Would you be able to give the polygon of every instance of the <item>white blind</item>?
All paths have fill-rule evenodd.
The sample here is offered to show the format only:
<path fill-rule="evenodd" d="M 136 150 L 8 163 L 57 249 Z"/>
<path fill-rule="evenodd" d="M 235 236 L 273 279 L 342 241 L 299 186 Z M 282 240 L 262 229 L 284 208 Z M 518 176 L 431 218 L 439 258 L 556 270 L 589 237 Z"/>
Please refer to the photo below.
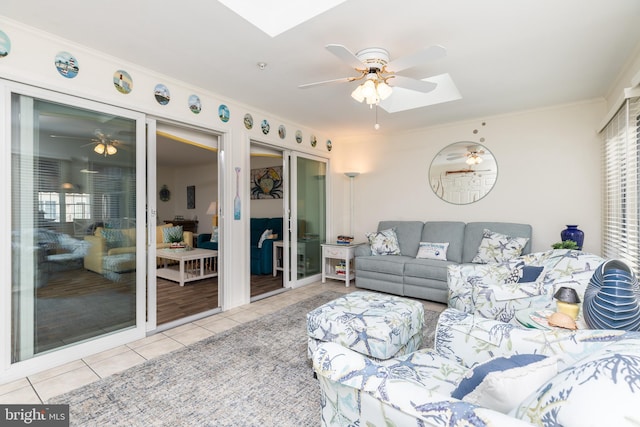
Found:
<path fill-rule="evenodd" d="M 640 149 L 640 98 L 628 99 L 603 130 L 602 134 L 604 138 L 603 151 L 603 199 L 602 256 L 606 258 L 612 258 L 624 260 L 638 273 L 640 264 L 639 256 L 640 248 L 640 205 L 639 201 Z"/>

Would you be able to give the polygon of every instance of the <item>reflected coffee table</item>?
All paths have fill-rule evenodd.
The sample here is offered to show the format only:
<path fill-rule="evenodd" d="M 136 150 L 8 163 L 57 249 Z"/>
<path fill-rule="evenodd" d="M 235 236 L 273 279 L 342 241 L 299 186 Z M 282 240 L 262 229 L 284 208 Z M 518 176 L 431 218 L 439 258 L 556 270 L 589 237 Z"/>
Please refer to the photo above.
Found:
<path fill-rule="evenodd" d="M 162 259 L 162 267 L 157 269 L 156 276 L 172 281 L 177 282 L 182 286 L 187 282 L 195 281 L 218 276 L 217 263 L 218 251 L 214 250 L 200 249 L 184 250 L 186 249 L 160 249 L 156 251 L 157 257 Z M 178 265 L 169 265 L 168 260 L 178 261 Z"/>

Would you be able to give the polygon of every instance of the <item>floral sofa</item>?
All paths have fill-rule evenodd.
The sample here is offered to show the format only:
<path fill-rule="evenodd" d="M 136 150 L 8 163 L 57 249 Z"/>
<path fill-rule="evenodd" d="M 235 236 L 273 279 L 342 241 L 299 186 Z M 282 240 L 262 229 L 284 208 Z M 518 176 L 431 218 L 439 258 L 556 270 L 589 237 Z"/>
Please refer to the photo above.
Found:
<path fill-rule="evenodd" d="M 135 265 L 136 237 L 136 228 L 120 229 L 106 229 L 102 227 L 96 227 L 92 235 L 85 236 L 85 241 L 90 245 L 84 259 L 84 268 L 91 271 L 101 274 L 108 272 L 114 272 L 116 273 L 135 269 Z M 160 249 L 169 247 L 172 240 L 167 233 L 172 229 L 178 231 L 171 223 L 156 226 L 156 247 Z M 181 236 L 179 240 L 190 246 L 193 246 L 193 233 L 180 230 Z M 114 260 L 118 262 L 112 262 Z"/>
<path fill-rule="evenodd" d="M 587 252 L 562 249 L 557 249 L 520 256 L 500 263 L 452 265 L 448 267 L 447 276 L 449 288 L 448 306 L 478 316 L 516 324 L 515 311 L 527 308 L 551 308 L 555 310 L 555 302 L 553 296 L 557 289 L 563 286 L 575 288 L 581 300 L 594 270 L 605 260 L 601 257 Z M 509 279 L 516 271 L 525 272 L 536 268 L 540 271 L 532 281 L 514 281 Z"/>
<path fill-rule="evenodd" d="M 410 354 L 380 362 L 374 361 L 335 343 L 321 343 L 313 356 L 313 366 L 321 385 L 322 426 L 504 426 L 514 427 L 527 425 L 576 427 L 613 425 L 618 426 L 639 425 L 640 418 L 640 332 L 593 330 L 568 331 L 527 329 L 513 324 L 479 317 L 449 307 L 440 316 L 436 332 L 434 349 L 422 349 Z M 522 360 L 530 362 L 506 367 L 505 361 Z M 491 371 L 483 376 L 482 371 Z"/>

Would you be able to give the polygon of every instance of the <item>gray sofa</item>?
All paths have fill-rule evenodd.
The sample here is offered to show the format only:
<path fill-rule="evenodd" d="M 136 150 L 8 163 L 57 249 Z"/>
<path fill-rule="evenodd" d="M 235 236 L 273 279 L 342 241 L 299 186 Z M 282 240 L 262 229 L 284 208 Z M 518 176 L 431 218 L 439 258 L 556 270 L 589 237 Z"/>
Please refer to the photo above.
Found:
<path fill-rule="evenodd" d="M 532 229 L 531 225 L 502 222 L 473 222 L 469 223 L 449 221 L 381 221 L 378 225 L 378 231 L 395 228 L 401 255 L 373 256 L 369 244 L 360 245 L 355 252 L 356 287 L 399 295 L 446 303 L 448 298 L 447 267 L 452 264 L 470 263 L 475 256 L 482 240 L 484 228 L 514 237 L 525 237 L 529 239 L 522 253 L 530 253 Z M 416 259 L 420 242 L 449 243 L 446 260 Z"/>

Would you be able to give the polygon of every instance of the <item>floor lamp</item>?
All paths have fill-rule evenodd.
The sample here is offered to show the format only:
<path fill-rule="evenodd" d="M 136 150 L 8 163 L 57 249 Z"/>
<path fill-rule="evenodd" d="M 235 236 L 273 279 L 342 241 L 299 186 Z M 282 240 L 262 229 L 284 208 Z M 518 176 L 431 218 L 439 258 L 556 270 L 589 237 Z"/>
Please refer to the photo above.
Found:
<path fill-rule="evenodd" d="M 343 174 L 350 179 L 350 220 L 349 233 L 350 237 L 354 237 L 354 178 L 361 174 L 358 172 L 346 172 Z"/>

